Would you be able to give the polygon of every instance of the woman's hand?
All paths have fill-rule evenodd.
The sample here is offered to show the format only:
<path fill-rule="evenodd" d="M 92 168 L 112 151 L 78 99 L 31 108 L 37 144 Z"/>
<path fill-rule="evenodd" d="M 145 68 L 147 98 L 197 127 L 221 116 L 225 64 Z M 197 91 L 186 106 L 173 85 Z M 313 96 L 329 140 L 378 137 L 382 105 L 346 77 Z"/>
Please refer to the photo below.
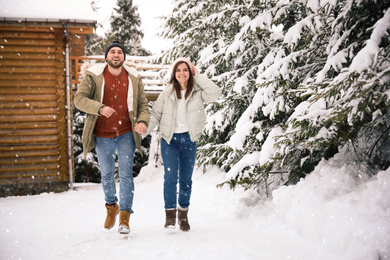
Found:
<path fill-rule="evenodd" d="M 196 67 L 191 63 L 191 70 L 193 75 L 196 75 L 197 71 Z"/>

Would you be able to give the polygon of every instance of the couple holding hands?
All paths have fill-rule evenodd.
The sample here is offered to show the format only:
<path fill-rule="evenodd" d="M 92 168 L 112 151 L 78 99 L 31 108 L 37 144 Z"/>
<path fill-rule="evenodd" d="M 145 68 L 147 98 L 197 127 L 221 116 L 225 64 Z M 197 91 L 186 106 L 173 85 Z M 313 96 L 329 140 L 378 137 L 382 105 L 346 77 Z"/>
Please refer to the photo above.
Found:
<path fill-rule="evenodd" d="M 101 179 L 107 210 L 107 215 L 104 225 L 105 229 L 111 229 L 115 224 L 117 215 L 119 214 L 119 234 L 130 234 L 129 218 L 133 212 L 132 208 L 134 192 L 134 184 L 132 170 L 135 148 L 141 151 L 141 138 L 154 130 L 158 125 L 161 138 L 161 154 L 164 166 L 164 184 L 163 188 L 164 204 L 166 218 L 164 227 L 174 227 L 176 223 L 176 214 L 181 231 L 189 231 L 188 212 L 192 187 L 192 175 L 195 163 L 196 153 L 196 142 L 202 133 L 205 125 L 206 117 L 204 109 L 204 103 L 215 100 L 220 96 L 221 92 L 217 85 L 204 75 L 198 73 L 194 65 L 187 58 L 179 58 L 172 65 L 172 71 L 169 83 L 156 100 L 150 112 L 142 81 L 138 72 L 125 64 L 126 54 L 124 47 L 115 40 L 105 51 L 105 63 L 97 64 L 87 69 L 74 98 L 74 103 L 77 108 L 87 114 L 82 137 L 84 157 L 95 147 L 101 172 Z M 118 157 L 118 165 L 120 184 L 119 196 L 116 195 L 116 185 L 114 177 L 116 153 Z M 176 189 L 179 182 L 179 190 Z"/>

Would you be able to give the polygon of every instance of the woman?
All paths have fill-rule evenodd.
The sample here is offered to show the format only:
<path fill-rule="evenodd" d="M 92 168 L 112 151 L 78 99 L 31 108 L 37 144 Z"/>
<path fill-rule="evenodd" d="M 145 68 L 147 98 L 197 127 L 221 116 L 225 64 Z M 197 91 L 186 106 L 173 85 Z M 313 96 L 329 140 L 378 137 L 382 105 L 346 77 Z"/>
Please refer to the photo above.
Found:
<path fill-rule="evenodd" d="M 206 117 L 204 109 L 204 102 L 208 102 L 216 99 L 220 96 L 221 92 L 217 85 L 215 84 L 204 75 L 197 73 L 196 69 L 188 59 L 184 58 L 179 58 L 173 64 L 173 68 L 169 84 L 159 96 L 154 105 L 150 114 L 150 118 L 148 132 L 149 134 L 158 124 L 161 137 L 161 154 L 164 165 L 164 204 L 166 215 L 166 222 L 164 227 L 175 226 L 176 220 L 176 212 L 178 212 L 178 221 L 181 231 L 187 231 L 191 229 L 187 218 L 192 186 L 192 175 L 194 167 L 196 154 L 196 142 L 202 133 L 205 125 Z M 179 192 L 177 197 L 177 184 L 179 181 Z"/>

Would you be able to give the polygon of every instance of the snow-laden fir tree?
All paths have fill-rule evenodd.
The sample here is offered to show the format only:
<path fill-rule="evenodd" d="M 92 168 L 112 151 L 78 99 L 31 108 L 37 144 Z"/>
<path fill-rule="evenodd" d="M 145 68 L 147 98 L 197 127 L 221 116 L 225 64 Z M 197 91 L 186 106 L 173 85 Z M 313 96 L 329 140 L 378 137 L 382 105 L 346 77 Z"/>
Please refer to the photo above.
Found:
<path fill-rule="evenodd" d="M 117 0 L 117 7 L 113 9 L 115 11 L 111 18 L 111 32 L 109 35 L 110 38 L 120 41 L 125 48 L 128 55 L 143 56 L 151 55 L 150 53 L 142 47 L 141 42 L 144 35 L 140 28 L 141 26 L 141 19 L 138 12 L 138 6 L 133 4 L 133 0 Z"/>
<path fill-rule="evenodd" d="M 342 148 L 347 146 L 354 151 L 354 157 L 372 174 L 389 167 L 390 146 L 389 141 L 389 103 L 390 49 L 389 44 L 390 18 L 389 1 L 351 0 L 322 1 L 314 0 L 289 1 L 231 0 L 214 1 L 176 0 L 173 13 L 164 19 L 166 29 L 162 35 L 174 40 L 174 46 L 162 56 L 166 63 L 180 56 L 189 57 L 200 70 L 213 78 L 223 90 L 223 97 L 217 102 L 208 106 L 209 120 L 199 145 L 198 162 L 204 166 L 215 164 L 228 172 L 226 182 L 233 187 L 238 184 L 248 187 L 267 188 L 272 181 L 274 186 L 284 182 L 294 183 L 313 170 L 320 160 L 330 158 Z M 274 176 L 283 176 L 283 172 L 287 172 L 288 178 L 275 183 Z"/>
<path fill-rule="evenodd" d="M 125 48 L 127 55 L 140 56 L 147 56 L 151 54 L 149 51 L 142 47 L 141 42 L 144 36 L 144 35 L 141 29 L 141 19 L 138 12 L 138 6 L 133 4 L 133 0 L 117 0 L 116 5 L 110 19 L 110 30 L 106 31 L 104 37 L 98 37 L 92 38 L 88 44 L 90 54 L 99 55 L 104 54 L 106 47 L 111 44 L 114 40 L 118 40 Z M 95 5 L 101 5 L 98 1 Z M 97 26 L 103 26 L 102 24 Z"/>

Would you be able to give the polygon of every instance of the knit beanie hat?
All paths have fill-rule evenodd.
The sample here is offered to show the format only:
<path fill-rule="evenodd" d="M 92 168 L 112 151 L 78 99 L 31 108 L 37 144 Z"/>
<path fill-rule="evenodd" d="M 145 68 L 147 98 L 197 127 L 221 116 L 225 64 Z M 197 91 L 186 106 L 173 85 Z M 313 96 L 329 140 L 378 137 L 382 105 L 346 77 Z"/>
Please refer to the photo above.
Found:
<path fill-rule="evenodd" d="M 192 72 L 193 75 L 194 73 L 194 66 L 189 59 L 188 59 L 184 57 L 179 57 L 181 58 L 177 58 L 172 64 L 172 69 L 174 68 L 177 63 L 182 61 L 187 63 Z"/>
<path fill-rule="evenodd" d="M 126 53 L 124 48 L 120 43 L 119 41 L 113 41 L 111 45 L 108 46 L 105 52 L 105 59 L 107 58 L 108 52 L 109 52 L 111 48 L 116 47 L 117 47 L 121 48 L 124 54 L 124 60 L 126 60 Z"/>

